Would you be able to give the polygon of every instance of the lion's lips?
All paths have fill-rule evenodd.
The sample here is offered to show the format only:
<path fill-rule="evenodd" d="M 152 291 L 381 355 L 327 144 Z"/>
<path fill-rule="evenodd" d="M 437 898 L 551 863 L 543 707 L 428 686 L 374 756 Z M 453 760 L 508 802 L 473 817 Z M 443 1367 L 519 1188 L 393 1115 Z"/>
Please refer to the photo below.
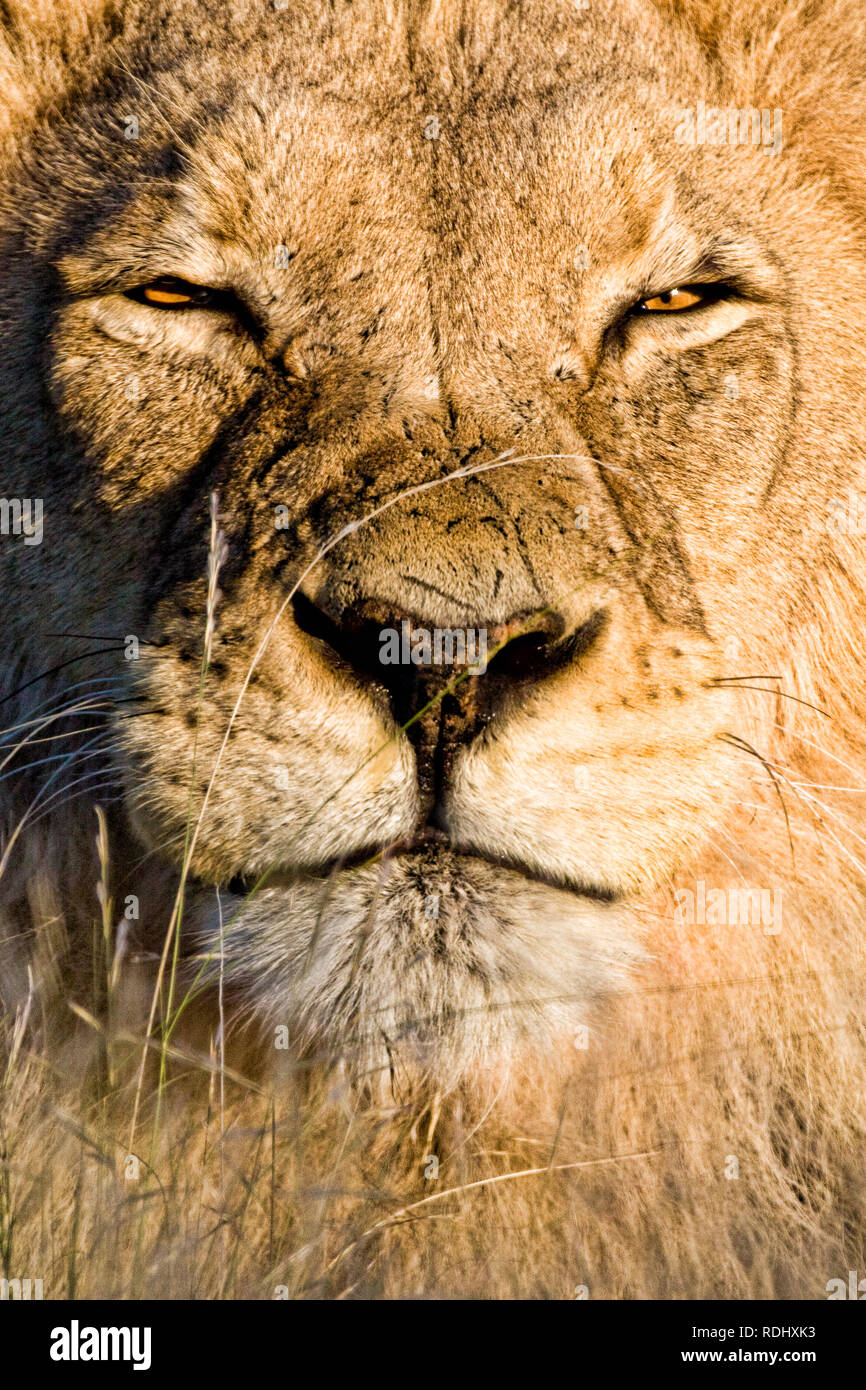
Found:
<path fill-rule="evenodd" d="M 459 872 L 461 865 L 480 864 L 489 869 L 503 869 L 541 886 L 606 903 L 617 902 L 622 895 L 608 888 L 584 881 L 578 882 L 564 874 L 540 871 L 517 856 L 500 854 L 471 846 L 456 846 L 447 833 L 435 825 L 425 824 L 414 834 L 384 846 L 368 846 L 349 855 L 337 857 L 317 867 L 296 868 L 281 866 L 257 875 L 238 874 L 228 885 L 230 893 L 243 897 L 265 885 L 275 888 L 290 888 L 302 879 L 330 882 L 379 864 L 383 880 L 387 877 L 389 864 L 398 859 L 409 867 L 416 867 L 420 879 Z"/>
<path fill-rule="evenodd" d="M 509 1048 L 518 1041 L 547 1048 L 554 1034 L 573 1033 L 597 1004 L 622 988 L 641 959 L 640 924 L 628 904 L 599 900 L 599 895 L 546 882 L 520 868 L 503 868 L 478 855 L 459 852 L 433 838 L 437 843 L 408 844 L 348 869 L 338 864 L 318 874 L 277 872 L 247 888 L 243 896 L 203 893 L 191 908 L 186 921 L 197 951 L 194 967 L 212 984 L 221 978 L 263 1029 L 287 1023 L 299 1049 L 335 1047 L 357 1064 L 381 1065 L 383 1036 L 430 1063 Z"/>

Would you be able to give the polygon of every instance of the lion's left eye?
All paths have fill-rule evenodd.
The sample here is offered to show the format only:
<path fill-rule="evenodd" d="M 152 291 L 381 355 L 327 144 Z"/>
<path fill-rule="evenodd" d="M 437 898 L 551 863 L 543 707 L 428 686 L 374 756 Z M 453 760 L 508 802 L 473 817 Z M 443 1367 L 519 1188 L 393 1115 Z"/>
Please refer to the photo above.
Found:
<path fill-rule="evenodd" d="M 683 312 L 697 307 L 707 302 L 713 297 L 704 286 L 688 286 L 681 288 L 675 288 L 641 302 L 636 307 L 637 312 L 649 314 Z"/>
<path fill-rule="evenodd" d="M 206 308 L 217 307 L 217 302 L 222 296 L 218 291 L 173 277 L 162 277 L 146 284 L 127 291 L 127 297 L 158 308 L 172 310 L 194 307 Z"/>

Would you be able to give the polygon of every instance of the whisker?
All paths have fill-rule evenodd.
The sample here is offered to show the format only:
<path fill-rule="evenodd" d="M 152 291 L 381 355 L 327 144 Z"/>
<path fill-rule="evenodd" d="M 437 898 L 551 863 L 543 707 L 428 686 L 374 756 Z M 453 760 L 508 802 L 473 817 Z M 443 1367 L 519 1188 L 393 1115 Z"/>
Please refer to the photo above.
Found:
<path fill-rule="evenodd" d="M 80 737 L 87 733 L 102 730 L 110 727 L 104 718 L 102 723 L 92 725 L 57 733 L 53 733 L 41 738 L 30 737 L 26 740 L 21 740 L 19 747 L 26 741 L 31 747 L 39 744 L 56 742 L 65 739 Z M 136 712 L 122 712 L 117 714 L 115 722 L 141 717 L 153 713 L 153 711 L 138 711 Z M 114 704 L 123 702 L 112 702 L 112 704 L 106 707 L 106 716 L 113 711 Z M 99 706 L 94 706 L 94 712 L 98 711 Z M 87 714 L 91 711 L 81 711 Z"/>
<path fill-rule="evenodd" d="M 852 828 L 842 814 L 828 805 L 825 801 L 804 790 L 806 783 L 798 782 L 791 778 L 784 775 L 785 771 L 793 771 L 786 764 L 774 764 L 781 779 L 789 785 L 800 800 L 805 800 L 819 807 L 841 825 L 851 835 L 866 848 L 866 840 Z M 822 825 L 822 829 L 826 831 L 840 848 L 844 848 L 826 827 Z M 815 811 L 810 813 L 815 819 Z"/>
<path fill-rule="evenodd" d="M 730 681 L 753 680 L 761 679 L 764 680 L 774 680 L 779 681 L 785 679 L 780 675 L 773 675 L 762 673 L 747 675 L 740 675 L 720 676 L 713 678 L 717 681 Z"/>
<path fill-rule="evenodd" d="M 25 743 L 30 744 L 53 741 L 57 739 L 80 736 L 91 728 L 106 727 L 94 725 L 84 729 L 71 730 L 61 733 L 55 733 L 41 739 L 33 736 L 52 723 L 83 714 L 94 714 L 104 709 L 106 717 L 122 705 L 129 704 L 148 703 L 146 697 L 134 695 L 113 696 L 106 692 L 95 692 L 90 696 L 71 704 L 62 706 L 38 719 L 28 720 L 3 730 L 3 735 L 30 728 L 32 732 L 14 743 L 12 752 L 0 766 L 0 770 Z M 155 708 L 134 713 L 125 711 L 117 715 L 118 719 L 132 718 L 155 712 Z M 11 740 L 3 740 L 0 734 L 0 749 L 10 746 Z"/>
<path fill-rule="evenodd" d="M 822 833 L 826 834 L 858 870 L 861 873 L 866 874 L 866 867 L 839 839 L 829 827 L 827 827 L 818 817 Z M 795 794 L 802 800 L 804 795 L 807 801 L 814 801 L 829 813 L 829 809 L 816 799 L 801 793 L 794 787 Z M 860 842 L 866 844 L 853 830 L 846 826 L 847 830 Z M 816 813 L 812 811 L 813 819 L 816 819 Z"/>
<path fill-rule="evenodd" d="M 36 767 L 59 761 L 67 763 L 79 758 L 86 759 L 98 755 L 104 747 L 108 746 L 110 741 L 109 735 L 110 731 L 102 730 L 107 736 L 104 744 L 87 753 L 75 750 L 68 754 L 60 753 L 40 758 L 24 764 L 20 767 L 14 768 L 0 776 L 0 784 L 11 777 L 22 775 Z"/>
<path fill-rule="evenodd" d="M 81 700 L 90 700 L 104 697 L 110 699 L 112 691 L 125 689 L 125 683 L 119 677 L 109 681 L 102 675 L 85 681 L 77 682 L 61 691 L 57 692 L 29 708 L 27 717 L 19 723 L 0 730 L 0 737 L 21 728 L 28 727 L 51 714 L 61 713 L 65 708 L 77 706 Z M 99 685 L 101 689 L 70 699 L 66 698 L 74 691 L 90 685 Z M 45 707 L 54 705 L 47 712 Z"/>
<path fill-rule="evenodd" d="M 815 789 L 821 789 L 827 791 L 858 794 L 862 794 L 866 793 L 866 787 L 854 787 L 817 782 L 807 781 L 800 781 L 792 784 L 799 787 L 809 787 Z"/>
<path fill-rule="evenodd" d="M 0 771 L 8 765 L 20 752 L 24 747 L 34 741 L 43 741 L 52 742 L 51 738 L 44 740 L 34 740 L 34 735 L 44 728 L 56 718 L 66 718 L 66 712 L 61 714 L 49 716 L 37 723 L 32 733 L 16 741 L 7 755 L 0 764 Z M 100 705 L 87 705 L 83 710 L 78 712 L 92 714 Z M 104 724 L 97 727 L 104 731 L 108 727 Z M 74 733 L 81 735 L 81 730 L 75 730 Z M 9 747 L 9 744 L 4 744 L 0 747 Z"/>
<path fill-rule="evenodd" d="M 866 840 L 853 829 L 838 812 L 829 806 L 820 798 L 812 796 L 803 789 L 810 784 L 796 781 L 784 775 L 785 772 L 797 772 L 786 764 L 774 763 L 773 765 L 781 779 L 789 785 L 800 801 L 804 800 L 820 808 L 842 826 L 845 831 L 866 847 Z M 817 819 L 822 832 L 826 834 L 843 854 L 861 872 L 866 872 L 866 865 L 861 864 L 859 860 L 823 822 L 814 809 L 807 807 L 814 823 Z M 765 762 L 766 770 L 775 778 L 769 764 Z M 843 788 L 840 790 L 860 790 Z"/>
<path fill-rule="evenodd" d="M 811 822 L 789 813 L 792 828 L 806 834 L 814 831 L 814 813 L 808 812 L 812 817 Z M 766 803 L 752 802 L 737 799 L 731 803 L 756 813 L 766 809 Z M 769 787 L 773 785 L 768 778 L 764 785 Z"/>
<path fill-rule="evenodd" d="M 125 635 L 90 634 L 63 631 L 59 632 L 49 632 L 44 635 L 51 637 L 73 638 L 92 641 L 99 641 L 119 644 L 122 648 L 127 640 Z M 143 646 L 159 648 L 169 645 L 166 641 L 158 642 L 151 642 L 138 638 L 139 647 Z"/>
<path fill-rule="evenodd" d="M 60 809 L 69 803 L 86 795 L 94 797 L 103 790 L 115 787 L 122 788 L 122 782 L 115 779 L 110 779 L 105 782 L 94 787 L 86 787 L 68 796 L 55 807 L 43 811 L 28 823 L 31 828 L 50 815 L 56 815 Z M 105 798 L 100 797 L 100 805 L 113 805 L 123 801 L 122 790 L 117 795 Z"/>
<path fill-rule="evenodd" d="M 67 716 L 71 717 L 79 713 L 101 708 L 111 708 L 118 697 L 107 691 L 97 691 L 83 696 L 76 700 L 68 702 L 36 717 L 25 719 L 0 731 L 0 746 L 7 746 L 11 740 L 6 736 L 28 729 L 36 730 Z"/>
<path fill-rule="evenodd" d="M 62 796 L 73 788 L 97 777 L 105 777 L 106 768 L 102 767 L 84 774 L 52 793 L 49 797 L 35 801 L 34 806 L 42 810 L 58 797 Z M 95 750 L 98 754 L 105 750 Z"/>
<path fill-rule="evenodd" d="M 771 689 L 759 686 L 738 684 L 734 685 L 728 683 L 742 678 L 714 678 L 711 684 L 719 688 L 741 690 L 750 690 L 789 700 L 807 707 L 827 718 L 832 720 L 833 716 L 827 711 L 799 697 L 794 696 L 779 689 Z M 765 679 L 777 679 L 768 677 Z"/>
<path fill-rule="evenodd" d="M 789 729 L 782 725 L 774 723 L 770 726 L 785 734 L 789 734 L 802 742 L 815 749 L 824 756 L 843 767 L 853 775 L 857 777 L 857 770 L 841 758 L 835 755 L 818 743 L 794 729 Z"/>
<path fill-rule="evenodd" d="M 0 704 L 5 703 L 41 681 L 46 679 L 76 662 L 102 655 L 115 653 L 123 650 L 123 646 L 97 648 L 92 651 L 81 653 L 56 664 L 41 674 L 32 678 L 6 695 L 0 698 Z"/>
<path fill-rule="evenodd" d="M 773 781 L 776 792 L 781 804 L 786 824 L 792 861 L 792 865 L 795 865 L 795 858 L 793 841 L 787 808 L 775 775 L 769 763 L 751 744 L 737 735 L 728 733 L 719 735 L 720 740 L 753 756 L 762 764 Z"/>
<path fill-rule="evenodd" d="M 64 762 L 52 772 L 43 786 L 30 803 L 11 834 L 0 859 L 0 876 L 1 878 L 8 864 L 11 854 L 19 836 L 34 811 L 44 805 L 44 793 L 61 773 L 66 765 L 100 740 L 104 734 L 100 734 L 95 738 L 71 753 L 66 755 Z"/>

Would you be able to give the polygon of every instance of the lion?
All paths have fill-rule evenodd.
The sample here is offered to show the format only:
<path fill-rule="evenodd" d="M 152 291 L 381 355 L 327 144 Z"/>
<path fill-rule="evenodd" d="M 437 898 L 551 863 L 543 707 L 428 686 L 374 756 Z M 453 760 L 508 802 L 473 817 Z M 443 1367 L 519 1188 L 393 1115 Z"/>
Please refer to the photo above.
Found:
<path fill-rule="evenodd" d="M 390 1162 L 408 1175 L 443 1134 L 464 1165 L 475 1133 L 533 1178 L 500 1209 L 472 1196 L 462 1265 L 444 1235 L 393 1236 L 367 1286 L 367 1253 L 325 1260 L 309 1288 L 447 1292 L 616 1297 L 823 1296 L 826 1280 L 866 1262 L 862 1171 L 866 1053 L 858 1002 L 863 966 L 864 559 L 858 505 L 866 480 L 862 400 L 864 251 L 862 17 L 856 5 L 684 0 L 283 3 L 77 0 L 57 12 L 36 0 L 3 5 L 3 510 L 2 996 L 7 1013 L 61 1048 L 71 999 L 83 1031 L 101 1026 L 86 992 L 95 917 L 146 1038 L 189 992 L 212 1034 L 217 1012 L 276 1076 L 341 1078 L 338 1103 L 401 1116 Z M 476 1265 L 492 1214 L 530 1241 L 522 1269 Z"/>

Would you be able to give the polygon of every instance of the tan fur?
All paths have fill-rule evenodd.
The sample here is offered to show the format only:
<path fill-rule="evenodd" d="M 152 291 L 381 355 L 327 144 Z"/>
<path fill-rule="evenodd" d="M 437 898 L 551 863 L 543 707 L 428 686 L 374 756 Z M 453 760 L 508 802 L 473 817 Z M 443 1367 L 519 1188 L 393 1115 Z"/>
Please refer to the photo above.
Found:
<path fill-rule="evenodd" d="M 6 612 L 2 669 L 9 728 L 83 679 L 110 704 L 92 792 L 15 831 L 54 763 L 0 782 L 6 830 L 2 991 L 10 1020 L 28 1011 L 74 1072 L 80 1037 L 60 1043 L 63 996 L 85 1005 L 94 913 L 91 804 L 110 792 L 114 907 L 134 893 L 142 907 L 129 955 L 159 958 L 187 849 L 190 874 L 182 909 L 184 988 L 206 982 L 205 1027 L 217 1018 L 216 985 L 248 1033 L 255 1084 L 270 1087 L 275 1029 L 292 1039 L 270 1112 L 229 1077 L 228 1132 L 270 1134 L 281 1212 L 220 1269 L 152 1231 L 173 1295 L 337 1292 L 570 1296 L 822 1296 L 828 1279 L 863 1266 L 863 818 L 862 537 L 829 526 L 833 503 L 866 486 L 861 390 L 865 378 L 862 21 L 854 5 L 502 4 L 204 5 L 8 6 L 3 181 L 5 496 L 45 498 L 43 545 L 0 537 Z M 422 817 L 426 720 L 409 736 L 386 696 L 303 629 L 296 593 L 340 624 L 360 609 L 504 631 L 515 615 L 555 615 L 578 655 L 534 683 L 499 682 L 489 723 L 455 758 L 441 796 L 451 846 L 390 856 Z M 154 1165 L 203 1162 L 200 1192 L 170 1199 L 187 1238 L 213 1195 L 206 1102 L 194 1091 L 153 1144 Z M 674 138 L 683 108 L 780 108 L 783 148 L 685 146 Z M 89 1291 L 154 1292 L 141 1267 L 109 1274 L 100 1251 L 107 1221 L 133 1246 L 121 1183 L 111 1200 L 85 1185 Z M 122 293 L 166 273 L 238 293 L 259 327 L 210 310 L 168 315 Z M 682 920 L 683 895 L 733 889 L 780 893 L 782 918 L 749 924 Z M 717 278 L 740 290 L 690 317 L 624 318 L 630 305 L 679 283 Z M 22 1174 L 51 1131 L 20 1119 L 36 1084 L 18 1052 L 5 1121 Z M 227 552 L 208 600 L 209 494 L 216 492 Z M 140 1030 L 148 992 L 128 960 L 126 1032 Z M 37 1230 L 46 1192 L 19 1177 L 20 1221 Z M 447 1219 L 396 1229 L 411 1204 Z M 94 763 L 75 763 L 49 787 L 60 791 Z M 422 1177 L 429 1154 L 442 1160 L 438 1190 Z M 134 1103 L 123 1089 L 111 1099 L 121 1125 Z M 238 1196 L 223 1184 L 218 1199 L 234 1221 Z M 123 659 L 127 634 L 142 642 L 139 660 Z"/>

